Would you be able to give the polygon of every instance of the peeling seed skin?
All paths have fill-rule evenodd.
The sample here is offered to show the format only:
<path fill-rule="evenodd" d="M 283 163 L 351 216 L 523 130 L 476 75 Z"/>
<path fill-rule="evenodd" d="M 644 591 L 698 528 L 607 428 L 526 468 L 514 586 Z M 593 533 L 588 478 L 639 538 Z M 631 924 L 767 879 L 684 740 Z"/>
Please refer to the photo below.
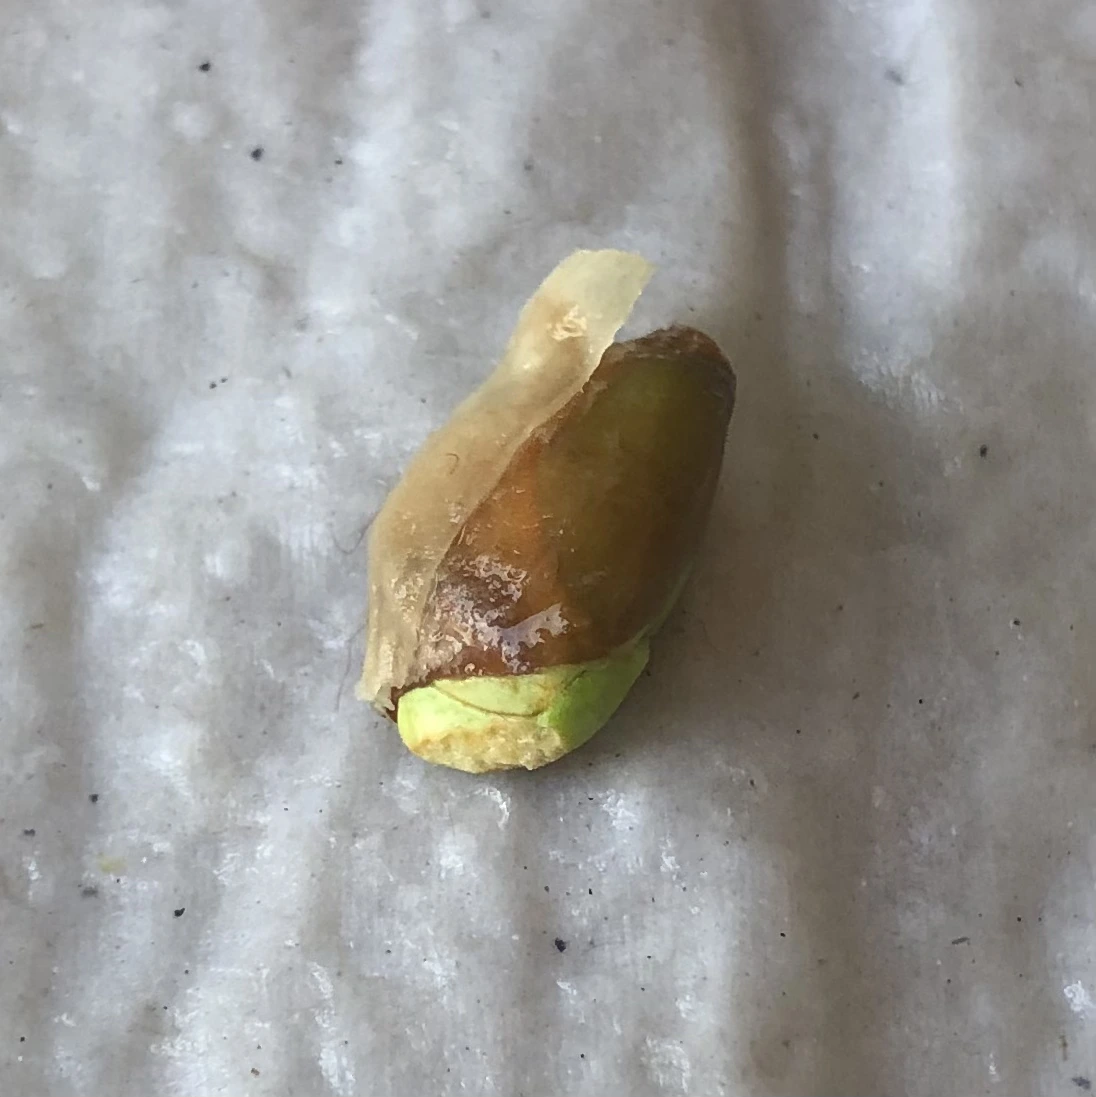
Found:
<path fill-rule="evenodd" d="M 734 371 L 711 339 L 694 329 L 674 326 L 632 341 L 609 344 L 586 379 L 554 413 L 531 426 L 493 482 L 486 486 L 438 560 L 414 631 L 413 674 L 391 691 L 400 732 L 410 749 L 431 761 L 474 772 L 545 765 L 583 743 L 608 720 L 646 664 L 649 638 L 665 617 L 683 586 L 705 527 L 719 473 L 735 392 Z M 551 340 L 583 339 L 588 314 L 576 305 L 553 324 Z M 449 458 L 435 465 L 438 482 L 453 474 Z"/>

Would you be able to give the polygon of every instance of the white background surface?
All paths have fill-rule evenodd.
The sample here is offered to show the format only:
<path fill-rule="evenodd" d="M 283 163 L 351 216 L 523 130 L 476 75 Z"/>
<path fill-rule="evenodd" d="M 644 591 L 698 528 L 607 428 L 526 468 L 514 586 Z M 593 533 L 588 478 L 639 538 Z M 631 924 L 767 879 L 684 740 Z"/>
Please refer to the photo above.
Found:
<path fill-rule="evenodd" d="M 1078 1094 L 1096 1076 L 1094 450 L 1096 12 L 1082 0 L 680 0 L 438 0 L 177 2 L 10 0 L 0 13 L 0 591 L 0 1092 L 7 1094 L 409 1094 Z M 710 331 L 737 363 L 741 387 L 724 480 L 700 571 L 622 714 L 590 746 L 544 772 L 479 779 L 424 767 L 352 695 L 366 605 L 361 531 L 415 445 L 488 370 L 528 292 L 573 246 L 639 249 L 661 266 L 631 331 L 681 318 Z"/>

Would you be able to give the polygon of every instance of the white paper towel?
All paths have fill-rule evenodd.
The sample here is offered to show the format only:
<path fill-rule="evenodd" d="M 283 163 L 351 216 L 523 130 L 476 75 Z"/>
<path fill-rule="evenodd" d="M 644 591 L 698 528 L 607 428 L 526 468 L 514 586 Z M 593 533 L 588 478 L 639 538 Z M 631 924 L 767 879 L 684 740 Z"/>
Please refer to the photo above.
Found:
<path fill-rule="evenodd" d="M 0 1094 L 504 1095 L 1081 1093 L 1096 1076 L 1096 654 L 1095 132 L 1096 15 L 1085 0 L 631 0 L 238 0 L 13 0 L 0 17 L 0 470 L 0 743 Z M 699 572 L 626 708 L 588 747 L 543 772 L 477 779 L 423 766 L 352 695 L 365 607 L 364 526 L 420 440 L 486 374 L 529 291 L 575 246 L 635 248 L 660 265 L 630 332 L 684 319 L 716 336 L 737 365 L 741 390 L 720 497 Z"/>

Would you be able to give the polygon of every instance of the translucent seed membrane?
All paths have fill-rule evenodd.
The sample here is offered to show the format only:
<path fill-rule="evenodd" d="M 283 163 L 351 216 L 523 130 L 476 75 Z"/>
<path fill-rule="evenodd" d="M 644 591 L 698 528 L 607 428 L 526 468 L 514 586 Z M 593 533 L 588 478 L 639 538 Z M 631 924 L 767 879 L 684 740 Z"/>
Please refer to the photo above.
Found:
<path fill-rule="evenodd" d="M 485 384 L 458 407 L 448 422 L 428 438 L 373 522 L 370 535 L 370 601 L 365 664 L 357 695 L 388 712 L 399 692 L 413 683 L 427 680 L 444 654 L 419 643 L 424 611 L 435 586 L 438 567 L 469 516 L 496 484 L 520 445 L 585 386 L 650 277 L 653 268 L 639 256 L 619 251 L 576 251 L 552 272 L 525 306 L 502 359 Z"/>

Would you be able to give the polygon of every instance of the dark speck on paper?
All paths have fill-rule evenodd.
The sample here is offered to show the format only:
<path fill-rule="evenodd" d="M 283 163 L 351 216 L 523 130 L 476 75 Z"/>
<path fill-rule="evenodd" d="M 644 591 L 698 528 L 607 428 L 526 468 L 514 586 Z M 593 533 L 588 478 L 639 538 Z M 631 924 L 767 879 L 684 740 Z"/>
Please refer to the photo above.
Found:
<path fill-rule="evenodd" d="M 251 160 L 258 162 L 263 158 L 264 150 L 262 146 L 257 146 L 251 150 L 250 154 Z"/>
<path fill-rule="evenodd" d="M 978 452 L 981 458 L 986 458 L 988 455 L 988 445 L 984 443 L 980 445 Z"/>
<path fill-rule="evenodd" d="M 905 84 L 905 78 L 901 71 L 894 67 L 888 67 L 885 71 L 885 76 L 888 81 L 896 85 L 901 86 Z"/>
<path fill-rule="evenodd" d="M 567 949 L 567 942 L 561 938 L 557 937 L 554 940 L 555 947 L 561 954 Z"/>
<path fill-rule="evenodd" d="M 951 945 L 958 945 L 970 943 L 970 936 L 960 936 L 951 940 Z"/>
<path fill-rule="evenodd" d="M 209 72 L 212 67 L 212 63 L 208 60 L 201 63 L 198 67 L 200 71 L 205 72 Z"/>
<path fill-rule="evenodd" d="M 97 803 L 99 799 L 99 793 L 93 793 L 89 795 L 89 801 L 93 804 Z"/>
<path fill-rule="evenodd" d="M 1080 1089 L 1086 1091 L 1090 1091 L 1092 1087 L 1092 1081 L 1087 1077 L 1078 1075 L 1071 1079 L 1074 1085 Z"/>
<path fill-rule="evenodd" d="M 81 888 L 81 896 L 84 898 L 94 898 L 98 896 L 98 888 L 92 885 L 88 885 Z"/>
<path fill-rule="evenodd" d="M 36 828 L 24 828 L 22 832 L 24 837 L 34 837 L 36 834 Z"/>
<path fill-rule="evenodd" d="M 186 907 L 181 907 L 173 910 L 173 914 L 175 918 L 181 917 L 185 912 Z"/>

